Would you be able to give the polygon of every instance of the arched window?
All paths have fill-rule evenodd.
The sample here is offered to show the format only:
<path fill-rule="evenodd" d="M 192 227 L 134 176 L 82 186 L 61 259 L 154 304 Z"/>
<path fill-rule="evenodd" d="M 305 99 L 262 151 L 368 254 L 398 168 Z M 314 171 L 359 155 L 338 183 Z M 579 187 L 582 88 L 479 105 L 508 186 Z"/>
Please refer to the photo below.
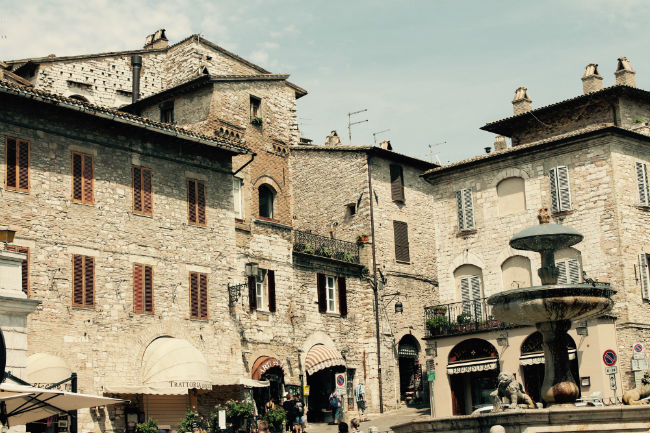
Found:
<path fill-rule="evenodd" d="M 87 98 L 81 95 L 76 94 L 74 95 L 69 96 L 70 99 L 73 99 L 88 103 L 89 102 Z"/>
<path fill-rule="evenodd" d="M 465 321 L 477 321 L 483 319 L 484 307 L 483 309 L 482 273 L 481 269 L 473 265 L 466 264 L 459 267 L 454 271 L 454 277 L 459 292 L 462 303 L 462 318 L 457 318 L 461 324 Z"/>
<path fill-rule="evenodd" d="M 582 282 L 582 275 L 581 256 L 579 251 L 573 248 L 565 248 L 555 252 L 555 264 L 559 269 L 558 284 L 576 284 Z"/>
<path fill-rule="evenodd" d="M 531 264 L 529 259 L 524 256 L 516 255 L 518 256 L 512 256 L 505 260 L 501 266 L 502 273 L 503 287 L 504 290 L 508 290 L 523 287 L 528 287 L 532 285 Z"/>
<path fill-rule="evenodd" d="M 518 213 L 526 210 L 525 189 L 525 183 L 523 178 L 519 177 L 511 177 L 502 180 L 497 185 L 497 190 L 499 215 L 502 216 Z"/>
<path fill-rule="evenodd" d="M 258 188 L 259 200 L 259 217 L 272 218 L 274 217 L 274 200 L 276 192 L 271 186 L 267 184 L 263 184 Z"/>

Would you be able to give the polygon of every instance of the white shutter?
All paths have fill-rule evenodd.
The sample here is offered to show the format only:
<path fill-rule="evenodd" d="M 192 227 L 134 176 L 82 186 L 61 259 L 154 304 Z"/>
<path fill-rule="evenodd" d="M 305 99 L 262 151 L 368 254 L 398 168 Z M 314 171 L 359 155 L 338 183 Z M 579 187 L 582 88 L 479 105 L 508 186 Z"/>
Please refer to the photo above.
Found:
<path fill-rule="evenodd" d="M 566 261 L 568 269 L 568 276 L 567 280 L 569 284 L 575 284 L 580 283 L 581 279 L 580 274 L 580 267 L 578 259 L 570 259 Z"/>
<path fill-rule="evenodd" d="M 460 279 L 460 286 L 463 311 L 463 313 L 467 314 L 471 314 L 471 302 L 470 284 L 469 277 L 464 277 Z"/>
<path fill-rule="evenodd" d="M 556 213 L 560 211 L 558 206 L 559 202 L 558 198 L 557 177 L 557 172 L 555 168 L 549 170 L 550 189 L 551 203 L 551 213 Z"/>
<path fill-rule="evenodd" d="M 567 275 L 568 277 L 567 267 L 567 263 L 566 261 L 556 262 L 556 267 L 559 269 L 558 284 L 568 284 Z"/>
<path fill-rule="evenodd" d="M 481 290 L 480 277 L 477 275 L 472 275 L 470 279 L 471 287 L 471 295 L 473 302 L 473 315 L 475 320 L 479 320 L 482 316 L 481 297 Z"/>
<path fill-rule="evenodd" d="M 459 231 L 464 231 L 465 229 L 465 222 L 463 208 L 462 190 L 458 191 L 456 191 L 457 207 L 458 223 Z"/>
<path fill-rule="evenodd" d="M 465 219 L 465 229 L 469 230 L 474 228 L 473 205 L 472 192 L 472 188 L 468 189 L 463 189 L 463 200 Z"/>
<path fill-rule="evenodd" d="M 644 253 L 639 255 L 639 267 L 642 292 L 642 298 L 645 300 L 650 300 L 650 273 L 648 261 L 648 255 Z"/>
<path fill-rule="evenodd" d="M 648 178 L 648 167 L 646 163 L 636 162 L 636 171 L 638 188 L 639 196 L 639 204 L 646 206 L 650 205 L 650 188 Z"/>
<path fill-rule="evenodd" d="M 242 179 L 235 177 L 233 179 L 233 189 L 234 209 L 235 217 L 241 219 L 243 218 L 242 207 Z"/>
<path fill-rule="evenodd" d="M 558 166 L 557 169 L 557 173 L 558 187 L 559 193 L 558 195 L 559 199 L 560 211 L 566 211 L 572 209 L 571 202 L 571 198 L 569 182 L 569 174 L 567 166 Z"/>

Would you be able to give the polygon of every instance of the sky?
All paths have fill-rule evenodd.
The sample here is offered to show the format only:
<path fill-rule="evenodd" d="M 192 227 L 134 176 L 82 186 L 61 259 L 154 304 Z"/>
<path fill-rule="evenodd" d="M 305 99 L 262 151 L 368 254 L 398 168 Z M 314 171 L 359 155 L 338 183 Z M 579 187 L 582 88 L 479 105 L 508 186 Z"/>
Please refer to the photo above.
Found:
<path fill-rule="evenodd" d="M 370 145 L 388 138 L 395 151 L 419 158 L 449 163 L 484 152 L 483 148 L 493 144 L 494 135 L 478 129 L 486 123 L 513 115 L 511 101 L 517 87 L 526 86 L 535 108 L 582 94 L 581 77 L 588 62 L 598 63 L 604 86 L 612 85 L 618 56 L 627 56 L 635 70 L 638 88 L 650 89 L 650 6 L 647 0 L 450 1 L 438 0 L 382 1 L 248 0 L 244 1 L 156 0 L 17 1 L 0 0 L 0 60 L 45 56 L 52 53 L 58 56 L 137 49 L 141 48 L 147 35 L 164 27 L 171 44 L 195 33 L 275 73 L 291 73 L 289 80 L 310 92 L 298 101 L 298 120 L 302 135 L 321 145 L 332 129 L 348 144 L 348 112 L 368 110 L 351 116 L 352 122 L 367 121 L 352 126 L 352 145 Z"/>

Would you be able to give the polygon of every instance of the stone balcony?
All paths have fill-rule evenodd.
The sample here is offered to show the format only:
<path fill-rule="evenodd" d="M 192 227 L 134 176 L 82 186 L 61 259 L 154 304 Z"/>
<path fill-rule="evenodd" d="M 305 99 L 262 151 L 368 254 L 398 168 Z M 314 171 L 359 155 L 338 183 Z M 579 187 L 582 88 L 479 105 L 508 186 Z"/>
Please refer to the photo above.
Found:
<path fill-rule="evenodd" d="M 492 316 L 492 308 L 487 302 L 487 297 L 475 300 L 443 304 L 432 306 L 424 307 L 424 316 L 426 333 L 424 338 L 459 335 L 510 328 L 517 326 L 509 323 L 498 320 Z"/>

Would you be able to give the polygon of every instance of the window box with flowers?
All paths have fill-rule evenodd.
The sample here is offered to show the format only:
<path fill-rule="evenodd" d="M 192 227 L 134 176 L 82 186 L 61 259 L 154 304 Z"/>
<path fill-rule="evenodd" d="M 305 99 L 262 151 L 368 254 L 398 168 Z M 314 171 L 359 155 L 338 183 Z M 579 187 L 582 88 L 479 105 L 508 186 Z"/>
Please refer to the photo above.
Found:
<path fill-rule="evenodd" d="M 256 117 L 251 117 L 250 121 L 252 125 L 259 127 L 261 127 L 263 123 L 263 119 L 261 117 L 255 116 Z"/>

